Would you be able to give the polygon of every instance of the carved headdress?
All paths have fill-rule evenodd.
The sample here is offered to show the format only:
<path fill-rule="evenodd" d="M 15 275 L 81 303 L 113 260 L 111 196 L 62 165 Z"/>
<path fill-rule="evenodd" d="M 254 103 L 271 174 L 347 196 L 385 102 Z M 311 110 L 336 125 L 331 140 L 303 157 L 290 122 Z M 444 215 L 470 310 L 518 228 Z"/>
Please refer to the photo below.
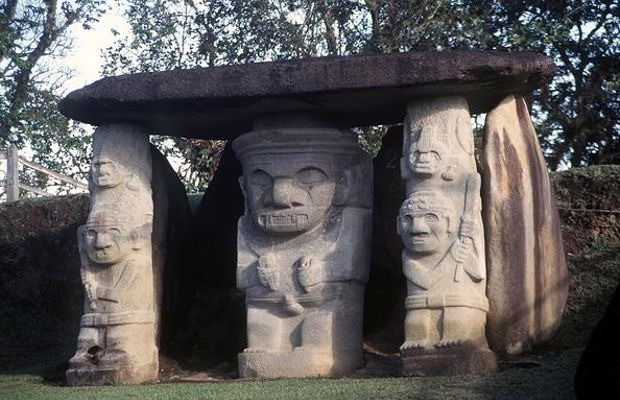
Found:
<path fill-rule="evenodd" d="M 329 155 L 350 156 L 354 157 L 359 156 L 360 149 L 357 145 L 354 135 L 333 129 L 317 129 L 289 128 L 284 130 L 275 129 L 271 130 L 259 130 L 246 133 L 235 140 L 232 145 L 237 156 L 241 161 L 253 155 L 302 153 L 317 153 Z"/>
<path fill-rule="evenodd" d="M 297 155 L 312 154 L 312 160 L 318 163 L 322 161 L 328 164 L 341 175 L 336 203 L 342 205 L 365 207 L 370 207 L 372 202 L 371 186 L 360 183 L 372 178 L 372 165 L 370 157 L 358 147 L 354 133 L 328 128 L 287 128 L 285 129 L 271 129 L 257 130 L 244 134 L 235 140 L 232 145 L 237 157 L 245 166 L 251 164 L 254 158 L 265 157 L 273 158 L 279 155 Z"/>
<path fill-rule="evenodd" d="M 402 204 L 399 211 L 399 220 L 408 215 L 413 215 L 431 212 L 437 213 L 441 215 L 441 217 L 446 218 L 448 222 L 448 231 L 452 232 L 456 227 L 457 218 L 454 218 L 452 210 L 451 202 L 442 194 L 430 191 L 419 191 L 411 194 Z M 400 228 L 400 223 L 396 225 Z"/>

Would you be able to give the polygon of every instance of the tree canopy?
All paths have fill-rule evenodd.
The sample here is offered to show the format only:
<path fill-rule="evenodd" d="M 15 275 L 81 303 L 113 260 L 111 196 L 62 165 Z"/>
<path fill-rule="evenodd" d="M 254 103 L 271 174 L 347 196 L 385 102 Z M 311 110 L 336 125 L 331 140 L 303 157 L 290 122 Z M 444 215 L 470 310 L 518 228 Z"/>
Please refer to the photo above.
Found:
<path fill-rule="evenodd" d="M 471 49 L 516 51 L 529 50 L 550 55 L 558 67 L 556 77 L 550 85 L 536 92 L 530 100 L 538 133 L 550 168 L 620 162 L 620 101 L 619 88 L 620 6 L 617 0 L 500 1 L 482 0 L 199 0 L 135 0 L 127 3 L 117 0 L 117 6 L 123 7 L 131 32 L 126 36 L 116 31 L 119 40 L 105 50 L 104 75 L 320 56 L 364 54 L 430 50 Z M 87 23 L 98 16 L 101 1 L 27 1 L 20 8 L 17 1 L 5 0 L 4 11 L 0 19 L 0 59 L 6 71 L 2 83 L 1 125 L 8 128 L 16 126 L 23 132 L 56 131 L 67 124 L 53 109 L 56 91 L 49 85 L 37 84 L 27 57 L 35 47 L 26 47 L 38 37 L 45 37 L 47 16 L 56 9 L 55 32 L 69 22 Z M 216 153 L 223 143 L 192 140 L 158 138 L 157 143 L 168 152 L 192 160 L 183 173 L 190 188 L 204 188 L 209 172 L 215 167 Z M 61 29 L 55 41 L 45 40 L 47 52 L 52 53 L 63 34 Z M 21 76 L 29 76 L 26 98 L 18 89 Z M 375 128 L 366 130 L 363 140 L 370 141 L 382 131 Z M 35 151 L 46 151 L 41 144 Z M 32 32 L 28 37 L 19 32 Z"/>
<path fill-rule="evenodd" d="M 20 147 L 28 147 L 32 152 L 35 161 L 55 170 L 74 175 L 85 175 L 88 153 L 83 149 L 88 148 L 89 138 L 82 129 L 59 114 L 57 104 L 63 92 L 62 86 L 70 75 L 70 71 L 57 65 L 54 61 L 64 56 L 72 44 L 67 30 L 75 24 L 83 24 L 86 28 L 99 17 L 103 11 L 104 0 L 78 0 L 68 1 L 46 0 L 0 0 L 0 106 L 0 148 L 5 147 L 9 138 L 18 142 Z"/>

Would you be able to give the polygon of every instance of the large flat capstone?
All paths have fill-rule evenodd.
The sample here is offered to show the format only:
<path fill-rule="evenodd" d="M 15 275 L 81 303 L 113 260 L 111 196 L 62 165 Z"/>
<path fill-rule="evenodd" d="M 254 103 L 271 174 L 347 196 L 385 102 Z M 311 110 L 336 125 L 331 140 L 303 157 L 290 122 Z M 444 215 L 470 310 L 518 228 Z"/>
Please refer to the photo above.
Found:
<path fill-rule="evenodd" d="M 516 53 L 469 51 L 452 51 L 321 58 L 124 75 L 105 78 L 69 94 L 59 105 L 61 113 L 76 120 L 96 125 L 114 122 L 129 122 L 143 125 L 151 133 L 210 139 L 229 139 L 250 130 L 256 116 L 278 113 L 317 113 L 329 118 L 335 118 L 345 127 L 376 125 L 403 122 L 407 102 L 417 99 L 448 95 L 462 95 L 467 99 L 472 113 L 487 112 L 509 94 L 524 95 L 539 87 L 552 77 L 555 66 L 549 57 L 533 53 Z"/>

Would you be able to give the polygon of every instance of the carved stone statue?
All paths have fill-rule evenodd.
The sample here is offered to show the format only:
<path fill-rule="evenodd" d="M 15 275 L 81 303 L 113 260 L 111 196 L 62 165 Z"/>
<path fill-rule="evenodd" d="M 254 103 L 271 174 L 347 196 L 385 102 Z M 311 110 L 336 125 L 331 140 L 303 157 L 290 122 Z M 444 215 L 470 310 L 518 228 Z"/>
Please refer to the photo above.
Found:
<path fill-rule="evenodd" d="M 246 292 L 248 346 L 239 357 L 240 376 L 276 377 L 283 376 L 328 376 L 345 374 L 360 366 L 362 358 L 363 293 L 369 270 L 369 245 L 371 230 L 371 198 L 372 176 L 370 159 L 359 150 L 352 137 L 336 129 L 310 127 L 303 129 L 277 128 L 256 130 L 242 136 L 232 144 L 243 165 L 242 185 L 246 201 L 246 213 L 239 221 L 237 286 Z"/>
<path fill-rule="evenodd" d="M 467 103 L 464 98 L 452 97 L 412 103 L 408 107 L 401 173 L 406 182 L 407 197 L 400 209 L 397 228 L 405 247 L 402 258 L 404 275 L 407 279 L 408 295 L 406 299 L 405 340 L 401 348 L 404 375 L 425 375 L 475 372 L 490 372 L 496 368 L 495 357 L 488 347 L 485 335 L 485 323 L 489 306 L 485 295 L 486 281 L 484 238 L 480 210 L 480 178 L 476 171 L 472 134 Z"/>
<path fill-rule="evenodd" d="M 408 193 L 418 190 L 429 188 L 458 188 L 464 185 L 469 173 L 476 170 L 474 157 L 473 136 L 469 120 L 469 113 L 466 99 L 458 97 L 446 97 L 432 100 L 428 102 L 416 102 L 409 105 L 405 125 L 403 147 L 403 156 L 401 160 L 401 176 L 405 180 Z"/>
<path fill-rule="evenodd" d="M 96 208 L 98 202 L 111 204 L 120 202 L 136 204 L 142 209 L 151 199 L 151 181 L 152 173 L 151 166 L 150 147 L 147 134 L 137 127 L 123 124 L 105 125 L 98 128 L 93 137 L 93 155 L 89 177 L 89 189 L 91 193 L 91 209 Z M 150 209 L 152 213 L 152 203 Z"/>
<path fill-rule="evenodd" d="M 72 385 L 118 383 L 139 383 L 158 377 L 158 350 L 156 344 L 156 312 L 151 240 L 153 217 L 150 182 L 150 149 L 147 135 L 130 126 L 124 125 L 99 127 L 94 138 L 94 156 L 91 171 L 91 210 L 86 223 L 78 229 L 78 238 L 81 260 L 81 274 L 85 295 L 85 302 L 76 352 L 69 362 L 67 374 L 68 383 Z"/>
<path fill-rule="evenodd" d="M 479 233 L 470 218 L 460 218 L 460 211 L 453 210 L 451 203 L 443 194 L 427 191 L 413 192 L 403 204 L 400 210 L 398 221 L 398 230 L 406 249 L 403 253 L 403 270 L 408 282 L 408 295 L 406 299 L 405 343 L 401 346 L 401 350 L 406 350 L 430 347 L 452 347 L 471 344 L 478 346 L 486 346 L 484 327 L 488 303 L 484 294 L 485 286 L 480 284 L 485 278 L 484 261 L 484 254 L 479 253 L 482 249 L 474 245 L 474 239 Z"/>

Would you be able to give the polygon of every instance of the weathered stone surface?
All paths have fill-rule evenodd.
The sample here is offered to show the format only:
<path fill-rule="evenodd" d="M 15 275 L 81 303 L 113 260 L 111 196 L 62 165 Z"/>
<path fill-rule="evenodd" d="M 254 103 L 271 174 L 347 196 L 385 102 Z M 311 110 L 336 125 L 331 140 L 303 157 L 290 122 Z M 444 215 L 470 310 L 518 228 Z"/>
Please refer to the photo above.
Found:
<path fill-rule="evenodd" d="M 498 371 L 496 355 L 489 349 L 481 349 L 476 346 L 464 345 L 456 352 L 450 348 L 442 348 L 429 350 L 421 348 L 419 349 L 408 349 L 403 351 L 401 357 L 401 370 L 404 376 L 417 376 L 421 377 L 428 376 L 448 375 L 471 374 L 488 374 Z"/>
<path fill-rule="evenodd" d="M 151 151 L 147 135 L 136 126 L 118 124 L 99 127 L 95 133 L 90 181 L 91 207 L 86 224 L 77 229 L 81 263 L 81 277 L 85 292 L 84 313 L 81 319 L 77 350 L 69 362 L 67 381 L 71 385 L 118 383 L 138 383 L 156 378 L 158 373 L 158 349 L 156 345 L 156 327 L 158 323 L 156 280 L 153 274 L 151 233 L 153 216 Z"/>
<path fill-rule="evenodd" d="M 153 205 L 152 261 L 155 280 L 155 288 L 157 307 L 161 316 L 160 324 L 155 330 L 158 336 L 157 344 L 170 344 L 179 334 L 179 330 L 186 319 L 190 310 L 194 292 L 193 290 L 196 279 L 195 265 L 192 261 L 187 247 L 190 240 L 190 224 L 192 217 L 185 188 L 174 170 L 166 158 L 155 146 L 151 145 Z"/>
<path fill-rule="evenodd" d="M 149 132 L 200 138 L 231 138 L 252 129 L 252 122 L 257 116 L 276 113 L 312 112 L 336 117 L 340 123 L 350 127 L 401 122 L 404 117 L 406 104 L 413 99 L 452 95 L 466 96 L 473 113 L 487 112 L 508 94 L 527 94 L 551 78 L 555 67 L 549 57 L 532 53 L 513 53 L 470 51 L 451 51 L 323 58 L 126 75 L 106 78 L 68 95 L 58 106 L 62 113 L 71 118 L 96 125 L 120 121 L 132 122 L 145 126 Z"/>
<path fill-rule="evenodd" d="M 404 133 L 403 156 L 401 160 L 401 173 L 406 182 L 407 197 L 400 209 L 397 227 L 405 247 L 402 256 L 403 270 L 407 280 L 408 295 L 405 301 L 405 341 L 401 347 L 402 371 L 404 375 L 465 373 L 482 373 L 496 370 L 494 355 L 489 351 L 485 334 L 485 324 L 488 308 L 488 301 L 485 295 L 486 283 L 484 240 L 480 208 L 480 181 L 474 158 L 473 134 L 466 100 L 461 97 L 446 97 L 431 100 L 414 102 L 408 105 Z"/>
<path fill-rule="evenodd" d="M 487 323 L 487 335 L 492 349 L 513 354 L 517 354 L 549 339 L 559 327 L 568 291 L 568 280 L 558 215 L 544 159 L 523 98 L 510 96 L 503 100 L 500 105 L 488 114 L 485 127 L 485 141 L 483 159 L 484 182 L 483 193 L 485 235 L 487 247 L 488 281 L 487 293 L 490 303 L 489 317 Z"/>
<path fill-rule="evenodd" d="M 240 376 L 274 377 L 333 376 L 351 372 L 362 364 L 363 294 L 370 263 L 372 173 L 370 159 L 358 148 L 352 135 L 330 127 L 320 127 L 320 121 L 298 117 L 280 119 L 268 118 L 256 125 L 261 128 L 242 136 L 232 144 L 243 166 L 242 186 L 245 194 L 246 213 L 239 221 L 237 286 L 246 292 L 248 347 L 238 356 Z"/>

